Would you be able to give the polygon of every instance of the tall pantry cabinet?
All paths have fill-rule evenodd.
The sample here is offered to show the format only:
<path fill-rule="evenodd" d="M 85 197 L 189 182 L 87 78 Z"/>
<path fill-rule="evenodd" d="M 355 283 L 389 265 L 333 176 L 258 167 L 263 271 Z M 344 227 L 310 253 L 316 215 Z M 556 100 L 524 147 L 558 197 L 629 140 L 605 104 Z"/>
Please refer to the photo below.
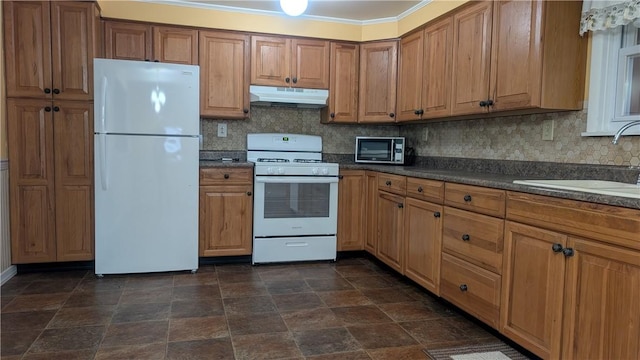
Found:
<path fill-rule="evenodd" d="M 65 1 L 43 2 L 5 1 L 3 11 L 6 71 L 8 144 L 9 150 L 11 237 L 12 245 L 12 262 L 16 264 L 41 262 L 93 260 L 93 58 L 100 55 L 99 11 L 94 2 Z"/>

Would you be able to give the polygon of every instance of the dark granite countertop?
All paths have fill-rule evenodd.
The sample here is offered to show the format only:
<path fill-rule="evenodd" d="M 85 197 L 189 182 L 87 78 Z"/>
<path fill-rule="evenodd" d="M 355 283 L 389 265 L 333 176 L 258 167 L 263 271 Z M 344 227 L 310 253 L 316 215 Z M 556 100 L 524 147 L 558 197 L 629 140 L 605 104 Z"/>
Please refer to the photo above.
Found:
<path fill-rule="evenodd" d="M 499 160 L 431 157 L 418 157 L 413 166 L 402 166 L 367 164 L 358 164 L 353 161 L 353 155 L 335 154 L 323 154 L 323 159 L 328 162 L 338 162 L 341 169 L 361 169 L 414 177 L 487 187 L 589 202 L 631 208 L 640 210 L 640 199 L 557 189 L 541 188 L 513 183 L 514 180 L 537 179 L 584 179 L 605 180 L 629 183 L 636 183 L 640 172 L 640 167 L 630 167 L 598 165 Z M 217 167 L 253 167 L 253 163 L 246 161 L 246 152 L 214 152 L 201 152 L 200 168 Z M 222 157 L 234 159 L 232 161 L 221 161 Z"/>

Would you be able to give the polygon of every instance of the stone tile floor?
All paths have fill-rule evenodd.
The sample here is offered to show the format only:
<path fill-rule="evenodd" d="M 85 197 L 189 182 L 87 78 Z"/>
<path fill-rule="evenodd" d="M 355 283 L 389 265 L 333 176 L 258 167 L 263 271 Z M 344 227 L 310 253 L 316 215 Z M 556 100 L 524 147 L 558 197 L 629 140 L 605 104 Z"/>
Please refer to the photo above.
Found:
<path fill-rule="evenodd" d="M 496 342 L 493 333 L 469 320 L 457 310 L 403 277 L 366 258 L 353 258 L 331 262 L 252 266 L 248 264 L 209 265 L 200 267 L 198 273 L 182 272 L 156 274 L 108 275 L 98 280 L 91 271 L 48 272 L 17 275 L 0 288 L 1 302 L 0 354 L 2 359 L 301 359 L 427 359 L 421 349 Z"/>

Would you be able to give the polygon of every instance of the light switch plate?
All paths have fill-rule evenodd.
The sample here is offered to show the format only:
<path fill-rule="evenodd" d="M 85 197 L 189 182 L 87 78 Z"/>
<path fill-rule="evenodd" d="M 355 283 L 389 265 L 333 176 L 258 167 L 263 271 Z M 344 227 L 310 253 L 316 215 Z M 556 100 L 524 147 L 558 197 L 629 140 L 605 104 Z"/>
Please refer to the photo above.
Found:
<path fill-rule="evenodd" d="M 217 136 L 220 137 L 227 137 L 227 124 L 225 123 L 219 123 L 218 125 Z"/>
<path fill-rule="evenodd" d="M 553 118 L 548 120 L 544 120 L 542 126 L 542 140 L 549 141 L 553 140 L 554 132 L 554 122 Z"/>

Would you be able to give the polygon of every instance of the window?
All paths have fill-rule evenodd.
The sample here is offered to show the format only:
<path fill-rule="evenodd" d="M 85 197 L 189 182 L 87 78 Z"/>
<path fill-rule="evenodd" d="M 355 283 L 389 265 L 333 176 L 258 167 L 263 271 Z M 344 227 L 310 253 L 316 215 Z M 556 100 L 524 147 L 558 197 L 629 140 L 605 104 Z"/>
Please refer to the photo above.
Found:
<path fill-rule="evenodd" d="M 612 135 L 622 126 L 631 121 L 640 120 L 640 25 L 637 21 L 627 25 L 592 33 L 591 67 L 590 76 L 587 115 L 587 130 L 582 136 L 599 136 Z M 640 129 L 633 127 L 626 131 L 625 135 L 640 135 Z"/>

